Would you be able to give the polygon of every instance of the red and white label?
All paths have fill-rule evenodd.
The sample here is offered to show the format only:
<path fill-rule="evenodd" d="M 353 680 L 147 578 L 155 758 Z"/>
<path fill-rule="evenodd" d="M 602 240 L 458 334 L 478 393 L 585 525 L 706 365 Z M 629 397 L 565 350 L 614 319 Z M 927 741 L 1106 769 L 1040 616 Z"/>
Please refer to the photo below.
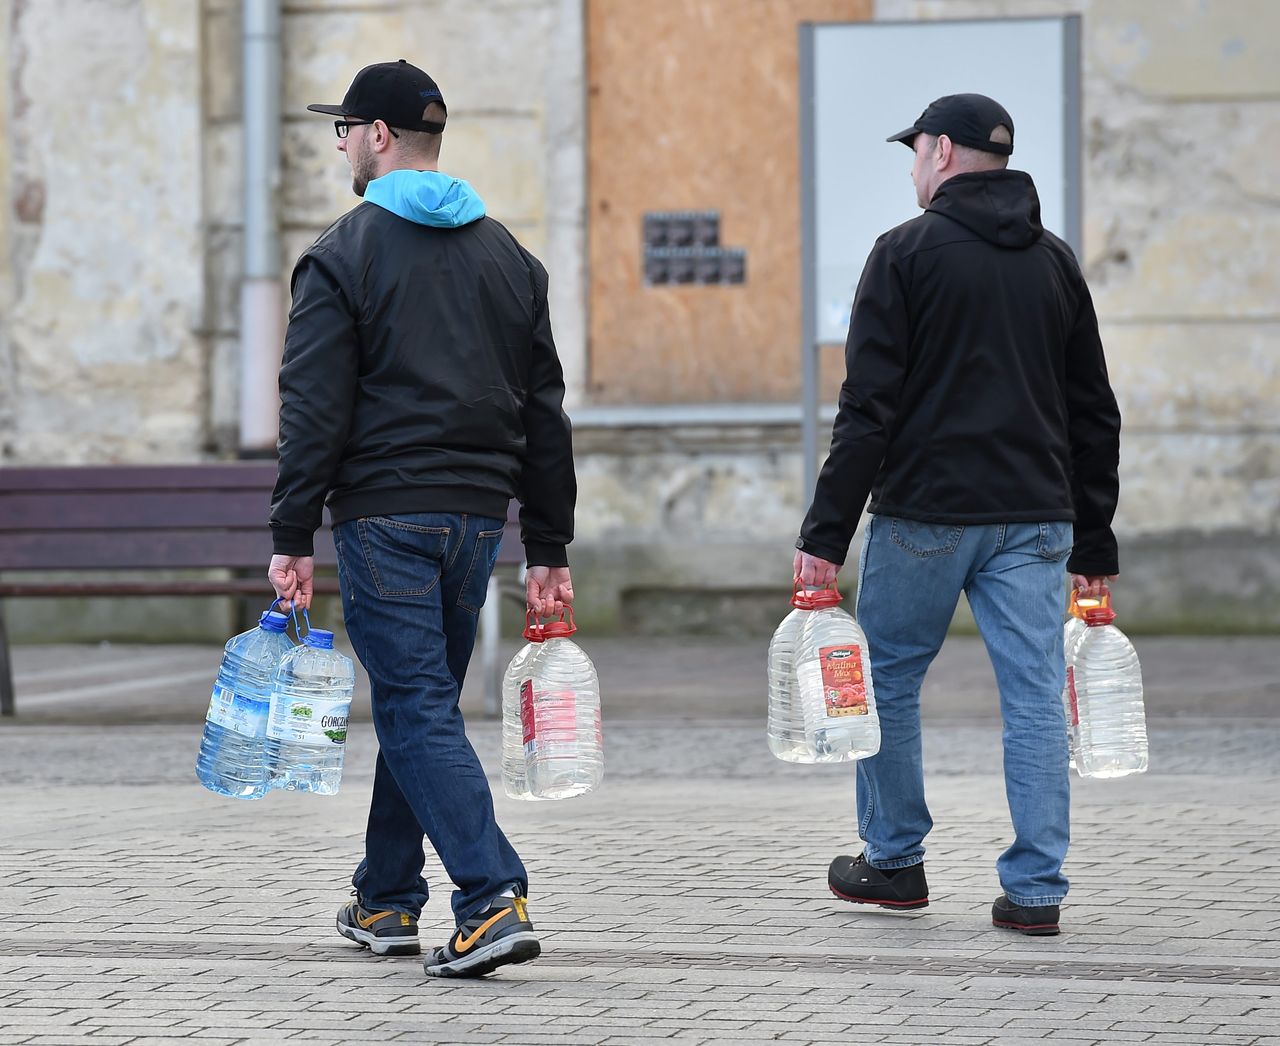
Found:
<path fill-rule="evenodd" d="M 1080 719 L 1078 705 L 1078 700 L 1074 677 L 1074 666 L 1068 665 L 1066 671 L 1067 687 L 1071 713 L 1071 721 L 1070 725 L 1074 727 L 1080 725 Z"/>
<path fill-rule="evenodd" d="M 864 662 L 862 650 L 857 644 L 819 648 L 819 655 L 827 716 L 838 717 L 868 714 Z"/>

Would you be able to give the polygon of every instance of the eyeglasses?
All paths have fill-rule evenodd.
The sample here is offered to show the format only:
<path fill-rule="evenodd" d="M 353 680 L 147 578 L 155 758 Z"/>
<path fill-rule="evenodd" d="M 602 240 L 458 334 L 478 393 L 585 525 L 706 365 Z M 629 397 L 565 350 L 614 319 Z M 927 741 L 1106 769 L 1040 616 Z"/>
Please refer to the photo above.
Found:
<path fill-rule="evenodd" d="M 338 139 L 343 139 L 347 138 L 351 127 L 356 126 L 369 125 L 376 121 L 364 120 L 337 120 L 333 122 Z M 388 127 L 388 130 L 392 137 L 397 139 L 400 137 L 393 128 Z"/>

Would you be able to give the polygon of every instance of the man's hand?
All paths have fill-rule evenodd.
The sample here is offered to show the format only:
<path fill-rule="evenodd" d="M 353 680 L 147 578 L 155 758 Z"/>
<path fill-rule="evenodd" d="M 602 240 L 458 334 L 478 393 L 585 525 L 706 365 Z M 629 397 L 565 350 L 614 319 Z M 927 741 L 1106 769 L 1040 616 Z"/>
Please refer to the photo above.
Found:
<path fill-rule="evenodd" d="M 834 584 L 840 566 L 801 551 L 797 550 L 794 560 L 794 577 L 798 579 L 803 586 L 811 588 L 820 588 Z"/>
<path fill-rule="evenodd" d="M 1086 575 L 1072 574 L 1071 578 L 1078 597 L 1091 597 L 1100 598 L 1104 595 L 1108 594 L 1107 583 L 1116 580 L 1118 575 Z"/>
<path fill-rule="evenodd" d="M 574 597 L 570 573 L 568 567 L 556 567 L 537 566 L 526 569 L 526 584 L 527 609 L 541 617 L 549 617 L 560 613 L 564 607 L 571 605 Z"/>
<path fill-rule="evenodd" d="M 314 557 L 297 557 L 274 555 L 271 560 L 268 572 L 268 579 L 279 597 L 284 601 L 285 609 L 307 610 L 312 602 L 314 571 Z"/>

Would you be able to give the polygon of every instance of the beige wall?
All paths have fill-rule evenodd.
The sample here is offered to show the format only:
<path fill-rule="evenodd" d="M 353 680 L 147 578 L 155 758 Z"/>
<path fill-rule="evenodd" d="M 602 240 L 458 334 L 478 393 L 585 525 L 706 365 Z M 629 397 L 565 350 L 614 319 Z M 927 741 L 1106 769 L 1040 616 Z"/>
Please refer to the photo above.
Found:
<path fill-rule="evenodd" d="M 881 19 L 1082 14 L 1084 38 L 1085 258 L 1126 420 L 1120 529 L 1130 606 L 1152 620 L 1197 598 L 1201 627 L 1280 627 L 1280 264 L 1274 139 L 1280 126 L 1280 2 L 1248 0 L 878 0 L 870 13 Z M 0 1 L 0 127 L 9 146 L 0 152 L 0 417 L 0 461 L 17 462 L 192 460 L 235 452 L 240 202 L 239 3 L 233 0 Z M 791 541 L 803 510 L 797 428 L 783 413 L 723 417 L 632 415 L 625 421 L 584 399 L 586 338 L 583 0 L 289 0 L 285 13 L 284 278 L 296 254 L 354 200 L 327 120 L 304 113 L 307 101 L 340 99 L 354 70 L 366 62 L 406 56 L 437 76 L 451 107 L 443 166 L 474 183 L 491 210 L 544 258 L 552 275 L 553 315 L 575 402 L 582 493 L 575 561 L 597 620 L 616 620 L 653 588 L 770 593 L 785 585 Z M 670 367 L 634 380 L 620 366 L 610 400 L 624 407 L 676 373 Z M 707 0 L 600 0 L 603 10 L 710 11 Z M 678 323 L 659 360 L 681 349 Z M 742 398 L 788 396 L 772 385 Z"/>

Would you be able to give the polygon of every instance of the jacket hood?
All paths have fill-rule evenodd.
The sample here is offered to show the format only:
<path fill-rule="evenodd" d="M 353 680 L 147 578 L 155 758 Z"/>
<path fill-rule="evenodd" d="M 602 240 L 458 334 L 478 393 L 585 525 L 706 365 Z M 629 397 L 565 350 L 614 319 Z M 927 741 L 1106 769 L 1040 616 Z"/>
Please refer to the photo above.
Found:
<path fill-rule="evenodd" d="M 966 173 L 952 177 L 940 186 L 926 210 L 953 219 L 989 242 L 1006 248 L 1026 248 L 1036 242 L 1045 232 L 1041 223 L 1039 198 L 1031 177 L 1022 171 L 999 170 L 995 171 Z"/>
<path fill-rule="evenodd" d="M 477 221 L 486 214 L 484 203 L 468 182 L 434 171 L 398 169 L 368 183 L 364 196 L 364 200 L 417 224 L 443 228 L 454 228 Z"/>

